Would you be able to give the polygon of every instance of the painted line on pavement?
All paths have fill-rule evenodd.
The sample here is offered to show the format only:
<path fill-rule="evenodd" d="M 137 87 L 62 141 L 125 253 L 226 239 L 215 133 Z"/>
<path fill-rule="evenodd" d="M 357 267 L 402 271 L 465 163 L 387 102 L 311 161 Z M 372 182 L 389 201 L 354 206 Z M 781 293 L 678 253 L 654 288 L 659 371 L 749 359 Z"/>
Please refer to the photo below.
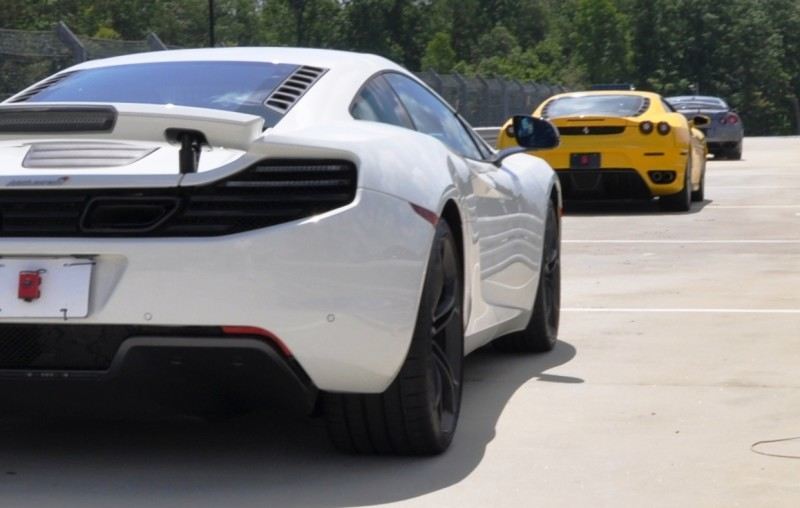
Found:
<path fill-rule="evenodd" d="M 789 189 L 800 189 L 800 186 L 757 186 L 755 185 L 751 186 L 719 185 L 714 185 L 713 188 L 714 190 L 721 189 L 745 189 L 749 190 L 756 189 L 772 190 Z"/>
<path fill-rule="evenodd" d="M 611 308 L 589 307 L 564 307 L 560 309 L 565 312 L 606 313 L 705 313 L 728 314 L 787 314 L 800 315 L 800 309 L 752 309 L 730 308 Z"/>
<path fill-rule="evenodd" d="M 797 177 L 797 172 L 792 170 L 782 171 L 761 171 L 755 170 L 749 173 L 743 173 L 741 169 L 737 169 L 736 171 L 726 172 L 722 172 L 716 168 L 713 174 L 707 174 L 707 183 L 719 178 L 736 177 L 738 178 L 747 177 L 759 178 L 780 176 L 793 177 Z"/>
<path fill-rule="evenodd" d="M 716 205 L 712 204 L 707 206 L 704 208 L 723 209 L 796 209 L 800 208 L 800 204 L 772 205 Z"/>
<path fill-rule="evenodd" d="M 561 243 L 570 244 L 764 244 L 768 245 L 772 244 L 777 245 L 800 244 L 800 239 L 771 239 L 757 240 L 735 239 L 709 240 L 673 239 L 638 239 L 632 240 L 618 239 L 580 240 L 570 240 L 564 239 Z"/>

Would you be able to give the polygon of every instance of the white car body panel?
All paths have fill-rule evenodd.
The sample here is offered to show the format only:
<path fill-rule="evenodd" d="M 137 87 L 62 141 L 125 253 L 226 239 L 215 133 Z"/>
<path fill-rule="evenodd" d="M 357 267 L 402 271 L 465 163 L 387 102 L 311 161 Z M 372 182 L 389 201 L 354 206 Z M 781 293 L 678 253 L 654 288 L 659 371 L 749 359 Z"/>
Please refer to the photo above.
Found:
<path fill-rule="evenodd" d="M 441 215 L 448 203 L 455 203 L 461 220 L 465 279 L 465 353 L 470 352 L 500 335 L 525 328 L 536 296 L 547 207 L 553 196 L 561 206 L 557 180 L 551 168 L 542 160 L 522 153 L 505 159 L 501 167 L 460 157 L 435 138 L 406 128 L 352 119 L 348 107 L 364 83 L 377 72 L 393 71 L 414 77 L 394 63 L 377 56 L 328 51 L 285 48 L 228 48 L 155 52 L 87 62 L 68 70 L 161 61 L 272 61 L 316 66 L 329 69 L 275 126 L 262 131 L 263 119 L 252 115 L 166 105 L 110 104 L 119 111 L 119 129 L 107 134 L 43 135 L 0 135 L 0 189 L 51 186 L 70 188 L 170 187 L 203 185 L 240 171 L 264 158 L 339 159 L 355 162 L 359 175 L 355 202 L 319 216 L 222 237 L 176 238 L 0 238 L 0 256 L 90 256 L 96 259 L 88 316 L 75 322 L 99 324 L 249 326 L 264 328 L 282 339 L 318 389 L 333 391 L 375 393 L 385 390 L 399 371 L 411 339 L 434 228 L 412 209 L 411 203 Z M 128 166 L 97 168 L 25 168 L 22 163 L 31 144 L 80 140 L 126 142 L 155 148 L 153 152 Z M 177 172 L 178 146 L 167 142 L 161 133 L 170 126 L 203 130 L 212 146 L 203 148 L 197 173 L 181 175 Z M 53 322 L 43 319 L 12 322 Z"/>
<path fill-rule="evenodd" d="M 317 386 L 344 391 L 366 387 L 380 392 L 394 376 L 405 356 L 414 323 L 432 232 L 431 226 L 413 212 L 406 201 L 363 189 L 352 205 L 318 217 L 224 237 L 124 239 L 108 238 L 48 239 L 3 239 L 3 256 L 61 256 L 66 252 L 95 259 L 88 318 L 73 321 L 87 324 L 192 325 L 257 326 L 271 331 L 284 341 Z M 61 323 L 61 319 L 18 320 L 14 322 Z"/>

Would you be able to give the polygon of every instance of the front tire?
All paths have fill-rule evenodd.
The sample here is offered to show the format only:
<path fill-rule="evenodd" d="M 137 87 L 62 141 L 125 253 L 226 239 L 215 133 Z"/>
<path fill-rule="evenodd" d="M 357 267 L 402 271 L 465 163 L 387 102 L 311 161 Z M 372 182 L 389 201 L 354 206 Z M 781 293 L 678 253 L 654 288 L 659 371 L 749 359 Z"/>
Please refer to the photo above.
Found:
<path fill-rule="evenodd" d="M 420 302 L 415 329 L 407 356 L 396 378 L 385 392 L 378 394 L 324 394 L 322 404 L 329 435 L 336 448 L 347 453 L 375 454 L 430 455 L 442 453 L 449 447 L 454 435 L 461 405 L 464 334 L 463 315 L 463 272 L 454 237 L 450 228 L 443 219 L 437 225 Z"/>
<path fill-rule="evenodd" d="M 548 208 L 539 283 L 530 321 L 524 330 L 507 335 L 494 340 L 492 344 L 496 349 L 506 352 L 544 352 L 552 350 L 557 341 L 560 312 L 560 233 L 557 214 L 552 202 Z"/>

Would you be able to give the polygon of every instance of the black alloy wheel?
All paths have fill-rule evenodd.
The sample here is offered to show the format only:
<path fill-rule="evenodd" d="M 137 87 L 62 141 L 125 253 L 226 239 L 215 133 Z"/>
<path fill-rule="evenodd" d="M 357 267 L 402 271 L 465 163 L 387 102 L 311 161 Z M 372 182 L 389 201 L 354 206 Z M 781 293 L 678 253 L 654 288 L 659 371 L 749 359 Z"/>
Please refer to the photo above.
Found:
<path fill-rule="evenodd" d="M 558 216 L 555 207 L 551 201 L 547 211 L 546 224 L 538 288 L 531 315 L 528 325 L 524 330 L 506 335 L 494 340 L 492 344 L 496 349 L 506 352 L 544 352 L 552 350 L 557 341 L 560 316 L 561 286 L 560 254 L 561 250 L 560 228 Z"/>
<path fill-rule="evenodd" d="M 542 306 L 545 319 L 547 346 L 544 350 L 550 350 L 555 344 L 557 336 L 560 317 L 561 282 L 560 257 L 560 236 L 554 209 L 549 222 L 556 222 L 545 237 L 545 246 L 542 276 L 543 281 Z"/>
<path fill-rule="evenodd" d="M 441 267 L 435 271 L 432 293 L 438 295 L 433 306 L 431 330 L 431 353 L 433 361 L 429 362 L 430 376 L 434 384 L 434 395 L 433 406 L 437 416 L 440 431 L 451 435 L 455 430 L 460 406 L 462 385 L 463 345 L 464 338 L 461 308 L 463 304 L 463 296 L 461 276 L 458 258 L 452 236 L 448 234 L 449 241 L 440 241 L 437 264 Z"/>
<path fill-rule="evenodd" d="M 429 455 L 441 453 L 449 447 L 456 429 L 460 410 L 463 381 L 464 332 L 463 315 L 463 271 L 454 236 L 448 224 L 442 219 L 436 228 L 413 336 L 407 356 L 396 378 L 385 392 L 378 394 L 343 394 L 329 393 L 323 395 L 323 411 L 331 440 L 338 449 L 350 453 L 374 453 L 412 455 Z"/>

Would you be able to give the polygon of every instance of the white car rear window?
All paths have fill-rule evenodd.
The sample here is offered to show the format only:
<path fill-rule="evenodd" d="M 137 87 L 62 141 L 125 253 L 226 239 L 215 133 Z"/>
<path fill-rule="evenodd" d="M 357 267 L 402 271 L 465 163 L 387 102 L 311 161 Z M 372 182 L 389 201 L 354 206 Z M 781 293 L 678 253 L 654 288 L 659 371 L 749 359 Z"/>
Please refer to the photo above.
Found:
<path fill-rule="evenodd" d="M 264 106 L 265 99 L 289 76 L 297 69 L 298 65 L 255 62 L 218 61 L 194 61 L 190 62 L 159 62 L 102 67 L 82 70 L 72 73 L 62 80 L 27 99 L 27 102 L 83 102 L 165 104 L 216 109 L 264 116 L 267 125 L 275 125 L 282 115 Z"/>

